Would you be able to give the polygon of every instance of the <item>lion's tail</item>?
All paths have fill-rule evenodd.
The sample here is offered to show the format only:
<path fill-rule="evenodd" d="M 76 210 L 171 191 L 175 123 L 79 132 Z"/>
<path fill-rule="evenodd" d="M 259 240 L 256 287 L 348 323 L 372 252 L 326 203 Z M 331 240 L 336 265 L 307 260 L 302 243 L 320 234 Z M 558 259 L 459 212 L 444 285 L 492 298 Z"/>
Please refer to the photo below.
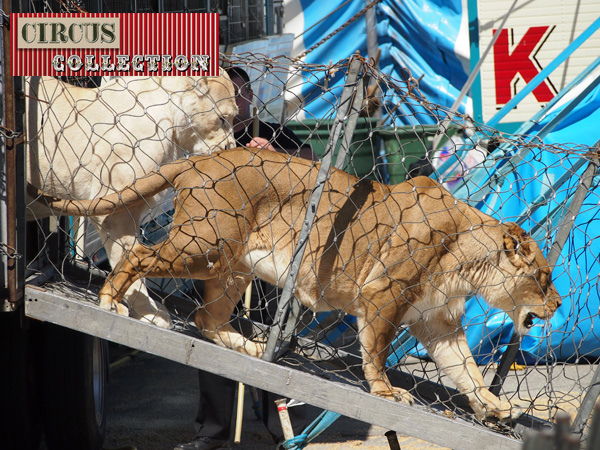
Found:
<path fill-rule="evenodd" d="M 182 160 L 170 164 L 166 164 L 142 177 L 138 178 L 130 185 L 113 194 L 89 200 L 61 199 L 46 196 L 42 194 L 38 196 L 38 201 L 44 202 L 53 210 L 64 215 L 81 216 L 101 216 L 111 214 L 127 207 L 131 207 L 143 202 L 162 191 L 172 187 L 176 177 L 185 170 L 192 168 L 192 164 L 186 160 Z"/>

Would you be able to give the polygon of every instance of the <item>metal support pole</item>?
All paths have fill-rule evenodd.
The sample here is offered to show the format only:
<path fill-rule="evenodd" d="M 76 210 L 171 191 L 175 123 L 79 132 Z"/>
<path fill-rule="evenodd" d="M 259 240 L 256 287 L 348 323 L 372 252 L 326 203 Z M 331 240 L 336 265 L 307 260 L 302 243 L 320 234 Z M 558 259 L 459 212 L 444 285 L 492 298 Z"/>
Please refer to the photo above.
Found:
<path fill-rule="evenodd" d="M 597 85 L 600 80 L 594 75 L 600 64 L 600 58 L 597 58 L 547 105 L 544 109 L 537 113 L 527 122 L 523 124 L 514 135 L 521 136 L 528 136 L 528 142 L 537 139 L 541 140 L 546 136 L 575 108 L 582 102 Z M 524 159 L 532 150 L 535 146 L 524 146 L 515 153 L 512 149 L 513 145 L 509 143 L 504 143 L 477 169 L 465 176 L 463 185 L 451 191 L 458 198 L 464 199 L 471 204 L 476 204 L 482 201 L 491 192 L 507 173 L 511 172 L 516 164 Z M 554 109 L 560 110 L 541 130 L 530 132 L 547 116 L 554 113 Z M 567 101 L 565 107 L 558 106 L 572 93 L 576 93 L 575 97 Z M 444 170 L 443 165 L 438 171 Z M 493 176 L 488 176 L 493 172 Z"/>
<path fill-rule="evenodd" d="M 6 154 L 5 144 L 6 143 L 4 138 L 0 138 L 0 243 L 7 243 L 7 238 L 6 221 L 7 214 L 6 195 L 7 189 L 5 173 L 6 174 L 5 160 Z M 0 292 L 7 292 L 8 285 L 7 282 L 7 255 L 0 251 Z M 6 89 L 5 80 L 4 64 L 0 64 L 0 98 L 4 99 L 4 93 Z M 4 28 L 1 29 L 0 36 L 0 61 L 4 61 Z M 5 126 L 4 119 L 4 101 L 0 101 L 0 126 Z M 7 295 L 2 294 L 0 297 L 0 312 L 4 305 Z M 0 20 L 4 21 L 4 17 L 0 17 Z"/>
<path fill-rule="evenodd" d="M 309 201 L 305 217 L 292 258 L 289 271 L 279 301 L 273 324 L 271 329 L 263 359 L 267 361 L 273 361 L 277 353 L 277 345 L 281 331 L 287 317 L 289 309 L 293 299 L 297 277 L 308 239 L 332 164 L 333 155 L 343 124 L 353 109 L 353 105 L 356 100 L 357 80 L 363 64 L 361 58 L 355 56 L 350 62 L 346 84 L 341 97 L 329 140 L 323 156 L 313 192 Z M 348 148 L 341 145 L 335 165 L 345 162 Z M 354 132 L 349 121 L 345 136 Z M 287 326 L 288 330 L 293 327 Z"/>
<path fill-rule="evenodd" d="M 376 16 L 376 7 L 371 7 L 366 10 L 365 15 L 366 23 L 367 45 L 367 55 L 369 59 L 375 60 L 377 56 L 378 50 L 378 39 L 376 25 L 377 27 Z M 369 0 L 365 0 L 365 6 L 367 6 L 372 2 Z"/>
<path fill-rule="evenodd" d="M 588 84 L 584 89 L 579 92 L 575 98 L 570 101 L 567 105 L 540 130 L 536 132 L 533 136 L 534 139 L 541 141 L 550 133 L 582 102 L 600 85 L 600 77 L 597 77 Z M 503 176 L 513 170 L 512 168 L 524 161 L 527 155 L 532 151 L 531 147 L 522 150 L 507 160 L 505 164 L 499 166 L 498 173 Z"/>
<path fill-rule="evenodd" d="M 357 122 L 359 118 L 360 111 L 363 103 L 365 90 L 364 81 L 364 77 L 360 77 L 357 82 L 353 92 L 353 96 L 350 102 L 350 110 L 347 115 L 348 121 L 344 129 L 344 133 L 340 149 L 338 153 L 334 167 L 339 169 L 343 169 L 346 163 L 353 137 Z M 356 63 L 357 69 L 360 69 L 359 65 Z M 357 58 L 352 61 L 359 61 Z"/>
<path fill-rule="evenodd" d="M 22 135 L 18 127 L 16 117 L 15 86 L 11 65 L 13 56 L 11 50 L 10 30 L 7 25 L 3 25 L 3 59 L 4 65 L 3 69 L 4 79 L 4 109 L 6 130 L 4 132 L 6 174 L 5 172 L 6 192 L 6 208 L 7 218 L 6 243 L 3 243 L 3 250 L 7 253 L 6 266 L 7 271 L 6 280 L 8 295 L 8 303 L 3 307 L 7 310 L 13 310 L 17 308 L 17 303 L 22 297 L 23 291 L 19 287 L 18 274 L 20 265 L 17 240 L 18 224 L 17 219 L 17 147 Z M 10 0 L 3 0 L 3 11 L 8 14 L 12 9 Z"/>
<path fill-rule="evenodd" d="M 552 184 L 551 188 L 548 188 L 532 201 L 531 204 L 524 208 L 515 222 L 520 226 L 540 208 L 545 205 L 547 205 L 549 200 L 559 188 L 565 184 L 573 175 L 576 172 L 589 160 L 587 158 L 581 157 L 562 175 Z M 534 237 L 536 233 L 533 228 L 530 231 L 530 236 Z"/>
<path fill-rule="evenodd" d="M 586 422 L 590 415 L 598 397 L 600 394 L 600 366 L 597 366 L 590 387 L 586 393 L 571 428 L 572 432 L 577 433 L 582 433 Z"/>
<path fill-rule="evenodd" d="M 265 31 L 264 35 L 268 36 L 275 34 L 274 27 L 274 9 L 273 0 L 265 0 Z"/>
<path fill-rule="evenodd" d="M 589 434 L 587 438 L 588 447 L 589 449 L 600 448 L 600 405 L 596 405 L 594 408 Z"/>
<path fill-rule="evenodd" d="M 489 390 L 494 395 L 499 396 L 501 388 L 505 380 L 511 365 L 515 362 L 520 346 L 521 336 L 514 331 L 502 357 L 491 384 Z"/>
<path fill-rule="evenodd" d="M 583 175 L 570 204 L 567 208 L 567 212 L 561 222 L 553 244 L 546 259 L 550 266 L 555 266 L 566 242 L 582 205 L 589 191 L 592 182 L 598 170 L 598 161 L 592 158 Z M 503 383 L 507 375 L 511 365 L 515 362 L 518 351 L 521 337 L 514 331 L 507 348 L 502 357 L 500 363 L 490 387 L 490 392 L 495 395 L 499 395 Z M 588 416 L 592 406 L 598 394 L 596 393 L 588 412 L 584 417 Z M 596 149 L 600 148 L 600 142 L 595 145 Z"/>
<path fill-rule="evenodd" d="M 574 433 L 582 433 L 585 420 L 589 417 L 600 394 L 600 366 L 598 366 L 591 384 L 582 401 L 572 426 L 571 429 Z M 594 178 L 598 173 L 598 160 L 591 160 L 589 165 L 581 178 L 581 183 L 575 192 L 571 205 L 576 202 L 577 211 L 580 209 L 586 194 Z M 568 213 L 563 220 L 563 223 L 569 223 L 571 227 L 575 221 L 576 214 L 574 208 L 570 208 Z M 567 235 L 558 249 L 552 248 L 550 258 L 558 258 L 568 235 Z M 597 153 L 600 149 L 600 142 L 595 145 Z M 584 184 L 588 186 L 585 193 L 582 187 Z"/>
<path fill-rule="evenodd" d="M 582 176 L 581 181 L 572 199 L 570 206 L 567 207 L 567 211 L 561 223 L 554 242 L 546 258 L 550 266 L 554 266 L 556 264 L 573 226 L 576 218 L 587 195 L 598 170 L 598 160 L 591 159 L 588 166 Z M 600 144 L 596 144 L 596 151 L 600 150 Z"/>
<path fill-rule="evenodd" d="M 385 435 L 388 441 L 389 447 L 390 445 L 390 450 L 401 450 L 397 436 L 396 432 L 392 430 L 385 433 Z"/>

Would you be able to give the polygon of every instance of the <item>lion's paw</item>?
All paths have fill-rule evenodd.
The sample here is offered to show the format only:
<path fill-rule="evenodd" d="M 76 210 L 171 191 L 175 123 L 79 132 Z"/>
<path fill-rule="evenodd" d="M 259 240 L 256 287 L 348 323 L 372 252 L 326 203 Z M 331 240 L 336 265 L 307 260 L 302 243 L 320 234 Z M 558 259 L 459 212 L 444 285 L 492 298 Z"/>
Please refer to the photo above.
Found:
<path fill-rule="evenodd" d="M 113 300 L 111 296 L 108 298 L 100 298 L 99 308 L 103 310 L 115 312 L 120 315 L 125 316 L 129 316 L 129 309 L 122 303 Z"/>
<path fill-rule="evenodd" d="M 401 388 L 396 387 L 392 387 L 392 388 L 380 391 L 371 391 L 372 394 L 408 405 L 412 405 L 414 402 L 414 397 L 408 391 Z"/>
<path fill-rule="evenodd" d="M 149 323 L 160 328 L 167 329 L 173 329 L 173 324 L 168 314 L 163 314 L 161 310 L 161 312 L 146 314 L 142 316 L 136 318 L 143 322 Z"/>
<path fill-rule="evenodd" d="M 264 343 L 251 341 L 250 340 L 246 340 L 243 345 L 240 349 L 241 352 L 260 359 L 263 355 L 267 346 Z"/>
<path fill-rule="evenodd" d="M 163 304 L 148 297 L 140 295 L 126 299 L 131 307 L 130 316 L 143 322 L 151 324 L 164 329 L 172 329 L 173 326 L 168 309 Z"/>
<path fill-rule="evenodd" d="M 477 408 L 473 407 L 477 418 L 481 420 L 497 420 L 503 422 L 507 422 L 519 418 L 523 413 L 523 409 L 518 405 L 514 405 L 506 401 L 499 401 L 493 404 L 479 405 Z"/>
<path fill-rule="evenodd" d="M 486 418 L 493 418 L 503 422 L 505 422 L 516 419 L 521 416 L 523 412 L 522 408 L 518 405 L 513 405 L 506 401 L 500 401 L 500 405 L 496 410 L 487 411 Z"/>
<path fill-rule="evenodd" d="M 112 297 L 110 296 L 105 297 L 101 296 L 99 298 L 99 305 L 100 309 L 107 311 L 109 311 L 113 310 L 113 304 Z"/>

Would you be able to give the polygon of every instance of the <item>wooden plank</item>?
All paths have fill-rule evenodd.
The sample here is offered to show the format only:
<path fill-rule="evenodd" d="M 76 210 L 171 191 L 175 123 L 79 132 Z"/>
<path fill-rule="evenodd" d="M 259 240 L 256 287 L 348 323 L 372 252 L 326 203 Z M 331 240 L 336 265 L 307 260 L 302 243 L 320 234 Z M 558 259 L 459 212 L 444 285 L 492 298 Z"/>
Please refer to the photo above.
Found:
<path fill-rule="evenodd" d="M 485 449 L 494 450 L 517 449 L 521 447 L 520 442 L 458 419 L 453 420 L 428 411 L 423 407 L 407 406 L 374 396 L 358 388 L 330 381 L 290 368 L 268 362 L 233 351 L 176 331 L 162 329 L 133 319 L 102 310 L 89 301 L 76 300 L 77 294 L 69 295 L 64 292 L 57 292 L 27 285 L 25 308 L 26 316 L 60 325 L 210 372 L 314 405 L 365 422 L 457 450 Z"/>

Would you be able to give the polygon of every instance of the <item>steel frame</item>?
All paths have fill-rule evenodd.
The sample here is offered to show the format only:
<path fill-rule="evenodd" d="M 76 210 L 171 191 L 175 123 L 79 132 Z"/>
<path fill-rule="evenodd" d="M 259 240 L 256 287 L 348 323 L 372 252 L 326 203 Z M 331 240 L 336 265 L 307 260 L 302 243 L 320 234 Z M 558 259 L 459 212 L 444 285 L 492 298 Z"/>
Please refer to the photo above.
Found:
<path fill-rule="evenodd" d="M 518 449 L 520 442 L 459 418 L 450 419 L 420 406 L 411 407 L 374 396 L 359 387 L 324 379 L 281 364 L 277 364 L 243 355 L 181 332 L 166 330 L 100 309 L 76 291 L 53 290 L 53 283 L 48 283 L 42 287 L 28 285 L 25 290 L 25 312 L 28 317 L 53 323 L 176 361 L 286 396 L 304 401 L 315 406 L 424 440 L 455 449 Z M 340 100 L 340 112 L 337 117 L 326 157 L 322 176 L 318 179 L 312 204 L 320 200 L 319 184 L 323 183 L 333 160 L 337 136 L 343 136 L 335 166 L 340 167 L 344 164 L 358 115 L 357 105 L 361 105 L 364 86 L 360 77 L 363 60 L 353 57 L 344 94 Z M 280 302 L 281 314 L 278 323 L 283 327 L 286 310 L 292 297 L 295 280 L 291 278 L 288 283 L 288 299 Z M 272 331 L 271 349 L 274 360 L 280 328 Z M 306 232 L 310 231 L 311 217 L 307 216 Z"/>

